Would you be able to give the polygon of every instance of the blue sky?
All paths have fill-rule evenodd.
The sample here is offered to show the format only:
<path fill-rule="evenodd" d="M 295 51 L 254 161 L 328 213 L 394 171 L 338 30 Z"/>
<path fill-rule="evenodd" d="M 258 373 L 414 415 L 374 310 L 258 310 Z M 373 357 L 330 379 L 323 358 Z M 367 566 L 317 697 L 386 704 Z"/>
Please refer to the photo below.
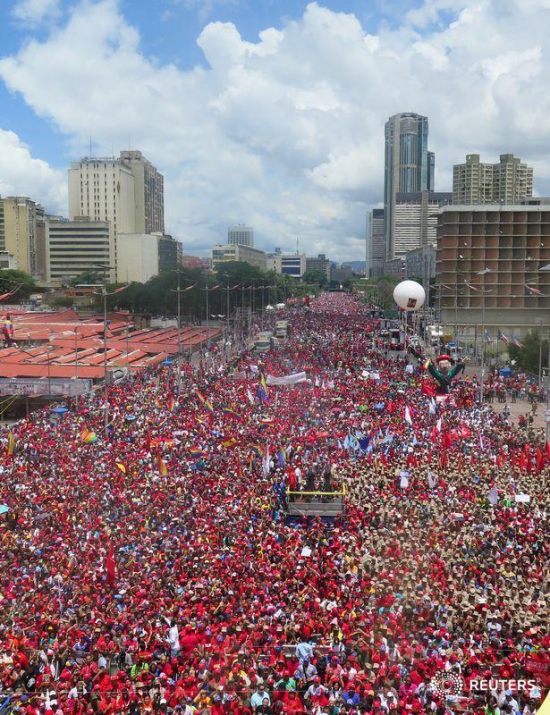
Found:
<path fill-rule="evenodd" d="M 383 125 L 390 114 L 414 110 L 430 118 L 430 149 L 436 151 L 436 189 L 450 190 L 452 164 L 463 160 L 466 153 L 480 152 L 487 162 L 506 152 L 515 153 L 534 166 L 537 193 L 550 193 L 550 110 L 546 87 L 549 63 L 550 0 L 319 0 L 311 3 L 279 0 L 1 0 L 0 5 L 0 194 L 23 194 L 42 202 L 52 212 L 67 214 L 66 172 L 69 162 L 89 153 L 90 136 L 94 155 L 110 155 L 126 148 L 139 148 L 165 174 L 167 228 L 184 242 L 185 251 L 205 255 L 214 243 L 222 241 L 227 226 L 237 221 L 253 225 L 260 247 L 294 247 L 296 236 L 309 254 L 324 252 L 337 261 L 363 258 L 366 212 L 382 200 Z"/>

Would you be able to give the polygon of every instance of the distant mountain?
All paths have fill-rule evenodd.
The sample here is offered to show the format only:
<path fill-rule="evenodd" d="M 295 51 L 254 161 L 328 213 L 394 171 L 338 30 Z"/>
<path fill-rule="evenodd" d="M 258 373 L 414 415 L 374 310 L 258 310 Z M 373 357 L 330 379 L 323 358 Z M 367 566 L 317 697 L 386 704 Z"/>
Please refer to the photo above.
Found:
<path fill-rule="evenodd" d="M 366 263 L 365 261 L 348 261 L 350 262 L 346 262 L 342 263 L 342 266 L 350 267 L 354 272 L 360 273 L 365 271 Z"/>

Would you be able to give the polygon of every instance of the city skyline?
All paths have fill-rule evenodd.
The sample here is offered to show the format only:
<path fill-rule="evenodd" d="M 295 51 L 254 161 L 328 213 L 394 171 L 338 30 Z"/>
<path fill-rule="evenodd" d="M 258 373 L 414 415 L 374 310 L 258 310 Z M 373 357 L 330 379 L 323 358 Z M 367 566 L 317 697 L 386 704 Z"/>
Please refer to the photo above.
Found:
<path fill-rule="evenodd" d="M 437 156 L 435 185 L 438 191 L 451 191 L 453 165 L 478 152 L 486 162 L 496 162 L 501 153 L 513 153 L 534 168 L 537 194 L 550 194 L 550 114 L 542 84 L 550 62 L 545 30 L 550 26 L 550 8 L 545 0 L 501 3 L 464 0 L 375 3 L 367 15 L 358 0 L 327 0 L 322 3 L 258 2 L 252 7 L 243 0 L 144 3 L 112 0 L 11 0 L 0 7 L 0 107 L 0 195 L 27 195 L 53 213 L 67 214 L 67 168 L 84 156 L 109 156 L 127 149 L 140 149 L 165 177 L 166 230 L 183 242 L 185 252 L 204 255 L 226 235 L 228 225 L 244 222 L 254 227 L 257 248 L 292 250 L 297 236 L 308 255 L 323 253 L 338 261 L 360 259 L 364 253 L 366 211 L 383 205 L 384 159 L 384 125 L 390 115 L 410 111 L 429 117 L 431 149 Z"/>

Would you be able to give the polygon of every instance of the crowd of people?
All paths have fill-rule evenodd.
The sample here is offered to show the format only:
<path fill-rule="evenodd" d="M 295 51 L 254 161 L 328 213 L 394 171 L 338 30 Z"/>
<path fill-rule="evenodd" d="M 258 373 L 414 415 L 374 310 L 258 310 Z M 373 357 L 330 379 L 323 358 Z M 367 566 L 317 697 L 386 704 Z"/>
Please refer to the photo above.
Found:
<path fill-rule="evenodd" d="M 548 598 L 546 584 L 549 446 L 529 440 L 486 405 L 478 405 L 476 386 L 459 375 L 445 399 L 435 399 L 432 377 L 414 357 L 390 357 L 376 347 L 377 324 L 364 305 L 348 294 L 323 294 L 309 306 L 289 310 L 290 335 L 285 343 L 259 357 L 245 350 L 228 363 L 170 364 L 134 374 L 127 383 L 109 387 L 110 426 L 105 432 L 102 396 L 94 393 L 60 417 L 45 409 L 14 425 L 2 448 L 0 501 L 9 511 L 0 528 L 0 681 L 6 709 L 27 715 L 137 715 L 142 713 L 226 715 L 435 713 L 534 714 L 549 685 Z M 288 488 L 299 501 L 301 491 L 346 491 L 346 510 L 329 523 L 318 516 L 288 521 Z"/>

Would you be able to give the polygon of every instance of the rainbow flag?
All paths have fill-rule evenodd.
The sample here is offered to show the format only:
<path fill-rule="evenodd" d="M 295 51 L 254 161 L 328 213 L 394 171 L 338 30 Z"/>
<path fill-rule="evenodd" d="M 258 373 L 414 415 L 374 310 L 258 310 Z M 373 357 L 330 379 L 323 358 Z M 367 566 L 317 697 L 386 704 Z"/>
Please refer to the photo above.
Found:
<path fill-rule="evenodd" d="M 14 454 L 15 450 L 16 442 L 15 444 L 15 439 L 12 432 L 10 430 L 8 438 L 8 455 L 12 456 Z"/>
<path fill-rule="evenodd" d="M 92 431 L 85 427 L 81 431 L 80 437 L 81 441 L 88 444 L 94 443 L 97 441 L 98 437 L 96 433 Z"/>
<path fill-rule="evenodd" d="M 234 410 L 228 407 L 224 407 L 223 409 L 222 407 L 222 412 L 225 414 L 234 416 L 238 416 L 238 413 Z"/>
<path fill-rule="evenodd" d="M 205 457 L 208 454 L 202 449 L 197 447 L 193 447 L 189 449 L 189 452 L 192 457 L 197 458 Z"/>
<path fill-rule="evenodd" d="M 161 476 L 168 476 L 169 473 L 167 465 L 165 461 L 159 455 L 158 460 L 158 467 L 160 475 Z"/>
<path fill-rule="evenodd" d="M 155 405 L 160 409 L 164 409 L 169 411 L 173 411 L 175 406 L 175 401 L 174 396 L 170 393 L 166 402 L 163 400 L 161 396 L 157 396 L 155 400 Z"/>
<path fill-rule="evenodd" d="M 250 451 L 256 456 L 260 458 L 260 459 L 263 458 L 263 452 L 262 448 L 258 445 L 254 444 L 249 446 Z"/>
<path fill-rule="evenodd" d="M 210 401 L 204 397 L 204 395 L 198 390 L 194 390 L 195 394 L 199 400 L 207 410 L 209 412 L 213 412 L 213 407 Z"/>
<path fill-rule="evenodd" d="M 285 466 L 286 462 L 286 452 L 284 448 L 283 447 L 279 447 L 276 454 L 278 467 L 281 468 Z"/>

